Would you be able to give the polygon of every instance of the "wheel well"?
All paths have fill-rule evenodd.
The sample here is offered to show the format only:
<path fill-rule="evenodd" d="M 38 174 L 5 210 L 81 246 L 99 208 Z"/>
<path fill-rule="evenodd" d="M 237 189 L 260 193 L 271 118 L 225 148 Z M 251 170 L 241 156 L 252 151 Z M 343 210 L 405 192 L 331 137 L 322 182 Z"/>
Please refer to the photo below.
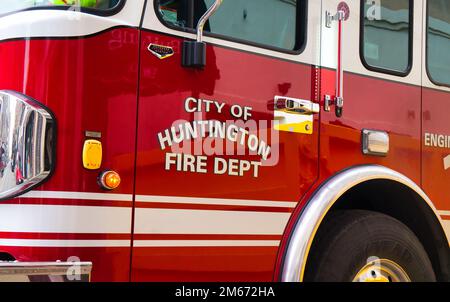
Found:
<path fill-rule="evenodd" d="M 350 189 L 340 197 L 332 207 L 328 213 L 336 210 L 355 209 L 368 210 L 382 213 L 395 218 L 403 223 L 411 229 L 422 243 L 431 261 L 438 281 L 450 281 L 450 251 L 446 236 L 434 212 L 422 198 L 415 192 L 408 187 L 400 183 L 390 180 L 384 180 L 378 179 L 364 182 Z"/>

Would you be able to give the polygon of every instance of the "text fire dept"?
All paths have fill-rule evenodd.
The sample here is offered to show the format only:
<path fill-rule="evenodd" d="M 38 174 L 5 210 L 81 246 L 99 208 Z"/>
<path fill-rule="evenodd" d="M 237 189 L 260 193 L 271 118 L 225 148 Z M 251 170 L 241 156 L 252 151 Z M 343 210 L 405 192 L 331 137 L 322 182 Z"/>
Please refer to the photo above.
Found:
<path fill-rule="evenodd" d="M 215 174 L 219 175 L 242 176 L 249 172 L 255 178 L 259 176 L 260 168 L 269 157 L 272 148 L 263 140 L 262 140 L 255 134 L 245 128 L 240 126 L 238 122 L 230 121 L 224 122 L 216 120 L 195 120 L 190 122 L 177 122 L 170 128 L 158 133 L 158 139 L 161 149 L 164 150 L 171 147 L 172 152 L 166 153 L 165 160 L 165 168 L 167 171 L 174 170 L 181 172 L 204 173 L 208 173 L 209 169 Z M 217 146 L 215 148 L 215 155 L 219 155 L 230 154 L 224 150 L 224 144 L 216 143 L 224 140 L 233 143 L 233 147 L 247 149 L 251 155 L 256 155 L 262 159 L 258 161 L 245 160 L 233 158 L 213 157 L 206 156 L 205 154 L 198 155 L 194 155 L 184 152 L 173 152 L 174 149 L 179 149 L 180 144 L 201 140 L 208 138 L 215 140 L 216 144 L 221 146 L 221 150 L 217 150 Z M 188 97 L 185 101 L 185 110 L 187 113 L 216 112 L 223 115 L 225 103 Z M 230 115 L 240 121 L 248 121 L 252 116 L 252 108 L 238 105 L 234 105 L 230 107 Z M 210 158 L 212 159 L 212 163 L 208 164 Z M 203 150 L 208 154 L 207 150 Z"/>

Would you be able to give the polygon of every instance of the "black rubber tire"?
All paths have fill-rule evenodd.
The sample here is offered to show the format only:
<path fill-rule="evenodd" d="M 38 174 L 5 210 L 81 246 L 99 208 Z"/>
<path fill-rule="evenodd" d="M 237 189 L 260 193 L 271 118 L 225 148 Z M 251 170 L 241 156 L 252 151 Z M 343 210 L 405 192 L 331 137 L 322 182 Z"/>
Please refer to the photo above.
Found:
<path fill-rule="evenodd" d="M 383 259 L 388 259 L 400 265 L 406 272 L 412 282 L 431 282 L 436 280 L 432 265 L 424 248 L 416 236 L 406 225 L 391 217 L 380 213 L 360 210 L 348 210 L 344 211 L 336 211 L 324 220 L 324 224 L 320 228 L 310 252 L 305 273 L 305 282 L 351 282 L 362 268 L 366 265 L 369 258 L 374 256 Z"/>

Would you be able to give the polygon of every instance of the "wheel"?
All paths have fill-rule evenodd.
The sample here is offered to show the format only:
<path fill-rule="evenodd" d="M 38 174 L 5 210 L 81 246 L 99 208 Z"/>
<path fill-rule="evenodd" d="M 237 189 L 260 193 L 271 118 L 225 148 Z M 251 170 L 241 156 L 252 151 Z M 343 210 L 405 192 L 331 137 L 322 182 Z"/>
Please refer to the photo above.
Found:
<path fill-rule="evenodd" d="M 420 282 L 436 281 L 432 265 L 424 248 L 418 239 L 408 227 L 399 221 L 389 216 L 375 212 L 359 210 L 336 211 L 324 220 L 324 224 L 320 227 L 310 252 L 305 273 L 304 281 L 323 282 Z"/>

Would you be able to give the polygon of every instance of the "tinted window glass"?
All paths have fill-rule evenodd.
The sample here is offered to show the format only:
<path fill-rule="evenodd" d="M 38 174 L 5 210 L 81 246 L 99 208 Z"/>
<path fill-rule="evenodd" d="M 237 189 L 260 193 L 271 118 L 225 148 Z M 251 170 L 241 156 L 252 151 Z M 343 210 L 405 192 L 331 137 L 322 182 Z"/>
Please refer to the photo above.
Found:
<path fill-rule="evenodd" d="M 222 4 L 219 9 L 210 19 L 208 23 L 205 27 L 205 31 L 239 40 L 243 40 L 289 50 L 298 50 L 302 44 L 301 35 L 297 34 L 297 24 L 304 24 L 299 22 L 297 16 L 301 16 L 304 11 L 306 1 L 298 0 L 225 0 Z M 193 1 L 189 0 L 161 0 L 159 3 L 159 11 L 164 20 L 171 25 L 184 28 L 193 29 L 202 15 L 214 2 L 214 0 L 197 0 Z"/>
<path fill-rule="evenodd" d="M 15 11 L 36 7 L 60 6 L 71 7 L 75 9 L 78 7 L 89 8 L 104 10 L 110 9 L 116 6 L 120 0 L 55 0 L 1 0 L 0 10 L 0 14 L 3 14 Z"/>
<path fill-rule="evenodd" d="M 369 1 L 363 0 L 363 23 L 362 32 L 363 38 L 362 44 L 363 58 L 367 65 L 376 69 L 380 69 L 402 73 L 407 72 L 410 62 L 411 57 L 410 50 L 410 33 L 411 25 L 410 14 L 412 10 L 412 5 L 410 0 L 389 0 Z"/>
<path fill-rule="evenodd" d="M 428 35 L 427 56 L 428 72 L 433 81 L 450 86 L 450 1 L 446 0 L 428 0 Z"/>

